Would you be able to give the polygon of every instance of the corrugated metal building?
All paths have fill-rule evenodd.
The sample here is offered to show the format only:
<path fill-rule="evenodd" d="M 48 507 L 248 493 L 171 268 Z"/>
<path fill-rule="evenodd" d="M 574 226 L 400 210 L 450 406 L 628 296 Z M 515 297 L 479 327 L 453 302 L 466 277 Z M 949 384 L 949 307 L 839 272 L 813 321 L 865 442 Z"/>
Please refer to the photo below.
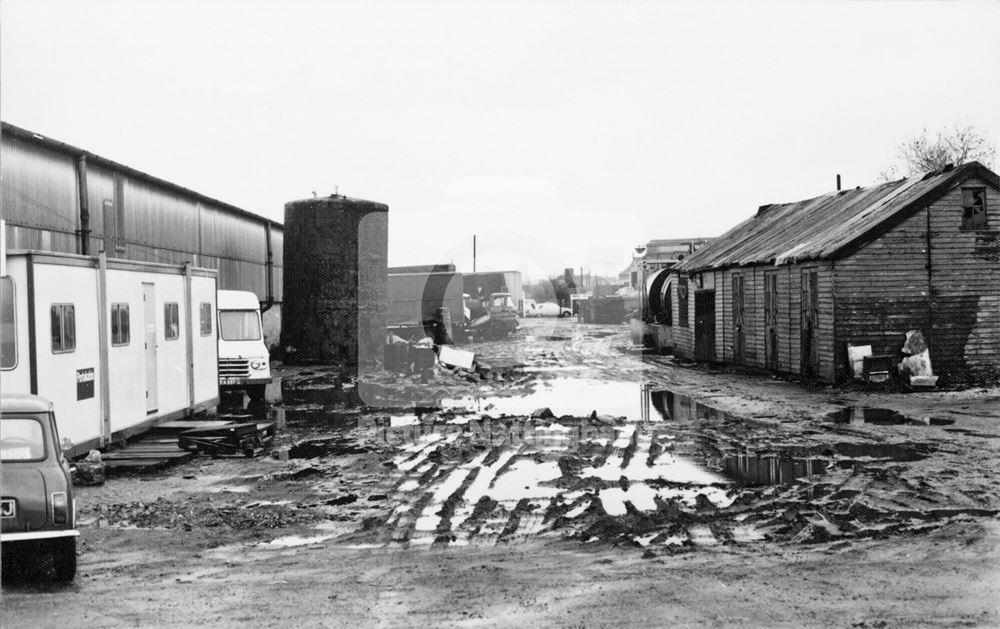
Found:
<path fill-rule="evenodd" d="M 220 289 L 254 291 L 262 302 L 280 304 L 282 297 L 283 228 L 281 224 L 86 151 L 3 122 L 0 140 L 0 206 L 7 225 L 7 246 L 12 249 L 29 249 L 94 255 L 103 250 L 115 258 L 166 263 L 194 262 L 195 266 L 218 269 Z M 265 337 L 276 343 L 280 326 L 280 308 L 271 308 L 265 315 Z"/>
<path fill-rule="evenodd" d="M 673 271 L 672 336 L 676 355 L 764 369 L 830 381 L 848 377 L 847 345 L 871 345 L 875 354 L 899 357 L 907 330 L 921 330 L 929 343 L 934 371 L 948 380 L 995 379 L 1000 371 L 1000 177 L 976 161 L 959 167 L 867 188 L 839 191 L 800 202 L 762 206 L 755 215 L 681 262 Z"/>

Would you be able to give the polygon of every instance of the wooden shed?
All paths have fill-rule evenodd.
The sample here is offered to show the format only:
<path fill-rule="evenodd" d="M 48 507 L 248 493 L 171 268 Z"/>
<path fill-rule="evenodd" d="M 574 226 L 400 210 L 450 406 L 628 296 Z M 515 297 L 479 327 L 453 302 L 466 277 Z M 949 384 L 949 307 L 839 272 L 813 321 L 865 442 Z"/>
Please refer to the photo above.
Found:
<path fill-rule="evenodd" d="M 928 343 L 934 372 L 948 381 L 995 380 L 1000 372 L 1000 177 L 976 161 L 964 165 L 867 188 L 838 191 L 799 202 L 761 206 L 753 216 L 687 258 L 672 271 L 672 338 L 677 356 L 798 375 L 829 382 L 845 379 L 851 373 L 846 351 L 849 345 L 872 345 L 873 353 L 898 358 L 908 330 L 921 330 Z"/>

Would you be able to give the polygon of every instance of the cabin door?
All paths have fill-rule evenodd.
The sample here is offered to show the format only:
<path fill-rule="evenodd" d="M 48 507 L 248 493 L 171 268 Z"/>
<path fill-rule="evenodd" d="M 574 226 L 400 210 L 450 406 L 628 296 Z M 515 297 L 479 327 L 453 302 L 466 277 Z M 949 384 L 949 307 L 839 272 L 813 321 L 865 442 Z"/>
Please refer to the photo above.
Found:
<path fill-rule="evenodd" d="M 778 308 L 777 285 L 777 273 L 769 273 L 764 275 L 764 293 L 765 309 L 764 313 L 765 323 L 765 364 L 768 369 L 778 370 L 778 329 L 777 318 Z"/>
<path fill-rule="evenodd" d="M 144 323 L 145 373 L 146 398 L 147 402 L 146 409 L 148 414 L 158 410 L 157 389 L 157 339 L 156 314 L 155 285 L 151 283 L 143 283 Z"/>
<path fill-rule="evenodd" d="M 695 291 L 695 360 L 715 361 L 715 289 L 710 289 Z"/>
<path fill-rule="evenodd" d="M 814 270 L 803 270 L 801 274 L 801 308 L 800 327 L 801 349 L 800 364 L 802 376 L 812 377 L 817 375 L 819 371 L 819 359 L 817 339 L 818 323 L 818 273 Z"/>
<path fill-rule="evenodd" d="M 745 337 L 744 316 L 745 311 L 744 290 L 745 286 L 744 277 L 740 274 L 734 274 L 732 277 L 732 307 L 733 311 L 732 315 L 733 337 L 733 360 L 735 364 L 743 364 L 745 361 L 745 351 L 746 341 Z"/>

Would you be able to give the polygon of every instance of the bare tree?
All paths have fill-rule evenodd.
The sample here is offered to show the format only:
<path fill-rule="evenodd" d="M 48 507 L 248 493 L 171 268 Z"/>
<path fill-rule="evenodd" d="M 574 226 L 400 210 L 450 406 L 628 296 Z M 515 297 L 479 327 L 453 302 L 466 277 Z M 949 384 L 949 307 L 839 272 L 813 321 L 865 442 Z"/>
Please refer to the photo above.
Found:
<path fill-rule="evenodd" d="M 987 136 L 977 130 L 970 124 L 963 126 L 956 124 L 952 128 L 941 130 L 932 136 L 925 127 L 920 135 L 899 145 L 896 156 L 902 161 L 907 176 L 928 172 L 939 171 L 949 164 L 957 166 L 970 161 L 979 161 L 991 169 L 996 156 L 996 148 Z M 899 177 L 900 168 L 894 165 L 879 174 L 882 181 L 890 181 Z"/>

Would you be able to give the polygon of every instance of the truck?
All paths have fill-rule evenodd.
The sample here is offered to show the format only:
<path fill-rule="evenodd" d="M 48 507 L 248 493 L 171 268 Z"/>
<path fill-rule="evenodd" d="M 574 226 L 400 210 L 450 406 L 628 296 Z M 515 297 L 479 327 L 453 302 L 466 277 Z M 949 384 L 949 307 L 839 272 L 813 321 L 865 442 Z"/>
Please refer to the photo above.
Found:
<path fill-rule="evenodd" d="M 495 294 L 507 294 L 510 298 L 517 313 L 523 313 L 524 299 L 521 271 L 486 271 L 463 274 L 463 281 L 464 293 L 469 294 L 474 300 L 486 301 Z"/>
<path fill-rule="evenodd" d="M 251 291 L 218 290 L 217 294 L 218 314 L 218 383 L 220 395 L 226 398 L 245 393 L 253 404 L 263 403 L 267 385 L 272 382 L 268 350 L 263 339 L 259 298 Z"/>
<path fill-rule="evenodd" d="M 502 338 L 517 331 L 519 327 L 517 315 L 518 310 L 510 294 L 505 292 L 490 293 L 489 298 L 485 299 L 467 298 L 466 305 L 470 313 L 470 320 L 466 332 L 476 338 Z"/>

